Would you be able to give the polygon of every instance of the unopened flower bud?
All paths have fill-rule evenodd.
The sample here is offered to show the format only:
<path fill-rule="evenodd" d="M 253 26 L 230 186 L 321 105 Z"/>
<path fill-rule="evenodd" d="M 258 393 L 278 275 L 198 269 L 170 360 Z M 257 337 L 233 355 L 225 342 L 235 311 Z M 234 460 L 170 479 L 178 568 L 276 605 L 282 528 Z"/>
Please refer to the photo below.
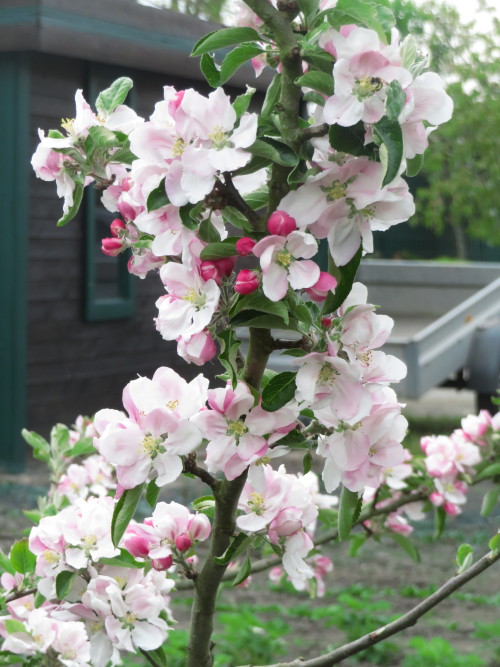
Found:
<path fill-rule="evenodd" d="M 157 559 L 153 559 L 151 562 L 153 568 L 158 571 L 163 571 L 167 570 L 171 567 L 173 563 L 173 559 L 171 555 L 167 556 L 168 557 Z"/>
<path fill-rule="evenodd" d="M 240 294 L 245 295 L 249 294 L 253 292 L 258 288 L 259 284 L 259 279 L 257 275 L 254 271 L 246 269 L 242 269 L 237 275 L 235 284 L 234 288 L 236 292 Z"/>
<path fill-rule="evenodd" d="M 102 239 L 102 244 L 101 249 L 103 253 L 109 256 L 117 256 L 122 252 L 124 245 L 122 240 L 114 237 L 111 237 Z"/>
<path fill-rule="evenodd" d="M 214 260 L 214 262 L 218 268 L 221 273 L 223 277 L 228 277 L 232 274 L 236 261 L 236 256 L 222 258 L 218 260 Z"/>
<path fill-rule="evenodd" d="M 179 552 L 183 552 L 189 549 L 192 545 L 192 539 L 186 534 L 184 533 L 176 537 L 175 543 L 176 547 Z"/>
<path fill-rule="evenodd" d="M 213 280 L 220 286 L 222 282 L 223 277 L 221 272 L 215 261 L 211 260 L 205 260 L 201 262 L 200 269 L 200 274 L 204 281 Z"/>
<path fill-rule="evenodd" d="M 121 231 L 126 230 L 126 226 L 122 220 L 118 218 L 116 218 L 111 222 L 110 227 L 110 231 L 113 237 L 117 237 L 118 239 L 121 235 Z"/>
<path fill-rule="evenodd" d="M 328 317 L 323 317 L 321 320 L 321 326 L 325 329 L 329 329 L 332 323 L 332 318 Z"/>
<path fill-rule="evenodd" d="M 267 227 L 271 235 L 276 235 L 287 236 L 292 232 L 297 229 L 296 220 L 285 212 L 277 210 L 271 215 L 267 223 Z"/>
<path fill-rule="evenodd" d="M 256 245 L 256 241 L 249 237 L 241 237 L 236 243 L 236 250 L 240 256 L 247 256 L 251 254 L 254 246 Z"/>
<path fill-rule="evenodd" d="M 337 285 L 337 279 L 329 273 L 321 271 L 317 282 L 312 287 L 305 289 L 306 292 L 313 301 L 320 302 L 324 301 L 327 298 L 328 292 L 333 290 Z"/>

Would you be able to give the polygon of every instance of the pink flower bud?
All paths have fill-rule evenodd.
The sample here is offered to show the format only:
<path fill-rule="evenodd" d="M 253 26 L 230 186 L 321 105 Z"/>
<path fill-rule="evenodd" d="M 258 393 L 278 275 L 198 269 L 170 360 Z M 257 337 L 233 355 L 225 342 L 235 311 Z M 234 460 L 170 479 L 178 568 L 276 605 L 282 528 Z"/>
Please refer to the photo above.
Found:
<path fill-rule="evenodd" d="M 453 516 L 457 515 L 461 513 L 461 510 L 459 506 L 455 504 L 450 502 L 446 502 L 444 505 L 444 509 L 446 513 Z"/>
<path fill-rule="evenodd" d="M 275 211 L 270 217 L 267 223 L 267 227 L 271 235 L 275 235 L 288 236 L 292 232 L 297 229 L 296 220 L 283 211 Z"/>
<path fill-rule="evenodd" d="M 171 555 L 167 556 L 168 557 L 157 559 L 153 559 L 151 562 L 153 568 L 157 571 L 163 571 L 167 570 L 171 567 L 173 563 L 173 559 Z"/>
<path fill-rule="evenodd" d="M 202 541 L 206 540 L 209 536 L 211 531 L 211 525 L 209 520 L 207 516 L 203 514 L 195 514 L 191 519 L 189 523 L 188 532 L 192 539 L 198 541 Z"/>
<path fill-rule="evenodd" d="M 332 323 L 332 318 L 328 317 L 323 317 L 321 320 L 321 326 L 325 329 L 329 329 Z"/>
<path fill-rule="evenodd" d="M 122 252 L 124 245 L 121 239 L 109 237 L 102 239 L 102 244 L 101 249 L 103 253 L 109 256 L 117 256 Z"/>
<path fill-rule="evenodd" d="M 146 535 L 138 533 L 132 532 L 127 532 L 124 538 L 124 545 L 126 550 L 135 557 L 147 557 L 149 552 L 149 542 Z"/>
<path fill-rule="evenodd" d="M 245 295 L 249 294 L 255 291 L 259 286 L 259 277 L 254 271 L 246 269 L 242 269 L 237 275 L 235 284 L 234 288 L 236 292 L 240 294 Z"/>
<path fill-rule="evenodd" d="M 192 539 L 186 534 L 184 533 L 176 537 L 175 543 L 176 547 L 179 552 L 183 552 L 189 549 L 192 545 Z"/>
<path fill-rule="evenodd" d="M 439 506 L 443 505 L 444 499 L 443 495 L 440 493 L 436 491 L 435 491 L 430 494 L 429 499 L 431 503 L 435 506 L 439 507 Z"/>
<path fill-rule="evenodd" d="M 206 260 L 201 262 L 200 269 L 200 274 L 203 280 L 207 281 L 211 279 L 215 281 L 217 285 L 221 285 L 223 277 L 221 272 L 218 266 L 215 261 L 211 260 Z"/>
<path fill-rule="evenodd" d="M 177 339 L 178 346 L 177 351 L 178 355 L 182 357 L 187 363 L 193 363 L 200 366 L 211 360 L 216 354 L 217 350 L 214 341 L 207 329 L 190 336 L 187 340 L 181 337 Z"/>
<path fill-rule="evenodd" d="M 247 256 L 251 254 L 254 246 L 256 245 L 256 241 L 249 237 L 241 237 L 236 243 L 236 250 L 240 256 Z"/>
<path fill-rule="evenodd" d="M 319 278 L 313 286 L 305 290 L 306 292 L 313 301 L 320 302 L 326 299 L 329 291 L 333 290 L 337 284 L 336 278 L 326 272 L 321 271 Z"/>
<path fill-rule="evenodd" d="M 122 220 L 118 218 L 116 218 L 111 222 L 110 227 L 110 231 L 113 237 L 115 237 L 119 238 L 121 235 L 121 231 L 126 230 L 126 226 Z"/>
<path fill-rule="evenodd" d="M 120 214 L 124 219 L 128 221 L 132 221 L 136 218 L 142 207 L 137 209 L 128 203 L 123 201 L 118 203 L 118 210 Z"/>
<path fill-rule="evenodd" d="M 231 257 L 223 258 L 213 261 L 219 269 L 223 277 L 228 277 L 232 274 L 236 261 L 236 256 Z"/>

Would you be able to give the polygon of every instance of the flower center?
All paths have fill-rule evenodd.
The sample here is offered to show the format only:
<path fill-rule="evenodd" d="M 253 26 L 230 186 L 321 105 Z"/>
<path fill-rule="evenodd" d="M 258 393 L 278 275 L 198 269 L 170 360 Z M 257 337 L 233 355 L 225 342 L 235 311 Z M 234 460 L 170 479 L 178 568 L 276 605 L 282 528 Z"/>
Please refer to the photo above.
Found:
<path fill-rule="evenodd" d="M 327 199 L 330 201 L 336 201 L 341 199 L 346 196 L 347 189 L 347 185 L 344 183 L 340 183 L 339 181 L 335 181 L 326 191 L 327 193 Z"/>
<path fill-rule="evenodd" d="M 185 141 L 180 138 L 175 141 L 172 147 L 172 154 L 176 157 L 180 157 L 183 153 L 187 145 Z"/>
<path fill-rule="evenodd" d="M 292 263 L 293 259 L 292 255 L 286 250 L 282 250 L 278 252 L 276 256 L 276 260 L 277 264 L 285 268 L 286 268 Z"/>
<path fill-rule="evenodd" d="M 121 620 L 125 627 L 132 628 L 135 624 L 137 620 L 137 617 L 131 612 L 127 612 L 125 616 Z"/>
<path fill-rule="evenodd" d="M 235 421 L 228 421 L 227 435 L 231 435 L 240 436 L 247 432 L 249 428 L 247 428 L 242 420 Z"/>
<path fill-rule="evenodd" d="M 74 133 L 74 125 L 75 119 L 67 118 L 63 119 L 61 119 L 61 127 L 69 133 L 70 135 Z"/>
<path fill-rule="evenodd" d="M 204 306 L 206 302 L 206 296 L 198 292 L 192 287 L 182 298 L 187 301 L 193 304 L 198 309 Z"/>
<path fill-rule="evenodd" d="M 353 89 L 353 93 L 358 99 L 360 101 L 370 97 L 375 93 L 381 90 L 383 86 L 383 83 L 381 79 L 377 77 L 365 77 L 360 79 L 356 79 L 355 85 Z"/>
<path fill-rule="evenodd" d="M 159 452 L 160 446 L 160 442 L 151 435 L 146 435 L 141 443 L 141 445 L 146 454 L 151 458 L 155 458 Z"/>
<path fill-rule="evenodd" d="M 81 542 L 83 546 L 84 549 L 91 549 L 97 543 L 97 539 L 96 535 L 87 535 L 82 538 Z"/>
<path fill-rule="evenodd" d="M 261 493 L 253 492 L 251 493 L 248 503 L 249 510 L 256 513 L 254 514 L 260 515 L 263 513 L 264 505 L 264 498 Z"/>
<path fill-rule="evenodd" d="M 213 146 L 216 150 L 220 150 L 225 147 L 228 143 L 227 137 L 225 132 L 220 126 L 216 126 L 214 130 L 208 137 L 212 142 Z"/>
<path fill-rule="evenodd" d="M 173 411 L 174 410 L 178 407 L 179 403 L 179 400 L 177 400 L 167 401 L 166 406 L 167 408 Z"/>
<path fill-rule="evenodd" d="M 47 550 L 44 553 L 44 560 L 48 563 L 55 563 L 59 562 L 60 558 L 60 555 L 53 551 Z"/>
<path fill-rule="evenodd" d="M 324 364 L 320 371 L 319 376 L 319 381 L 325 384 L 332 385 L 337 377 L 340 373 L 329 364 Z"/>

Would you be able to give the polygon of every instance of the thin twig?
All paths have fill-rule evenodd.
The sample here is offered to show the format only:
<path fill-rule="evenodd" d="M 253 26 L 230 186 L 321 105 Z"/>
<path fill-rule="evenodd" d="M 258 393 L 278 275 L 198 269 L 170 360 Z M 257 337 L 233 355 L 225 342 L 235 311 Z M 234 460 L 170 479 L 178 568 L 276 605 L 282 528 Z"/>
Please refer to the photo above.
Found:
<path fill-rule="evenodd" d="M 419 618 L 447 598 L 466 583 L 480 574 L 500 559 L 500 551 L 492 551 L 484 556 L 467 570 L 450 579 L 434 593 L 418 604 L 411 610 L 394 621 L 330 652 L 309 660 L 296 659 L 290 662 L 281 662 L 264 667 L 330 667 L 349 657 L 367 649 L 375 644 L 416 624 Z M 252 667 L 248 665 L 244 667 Z"/>
<path fill-rule="evenodd" d="M 21 598 L 26 596 L 35 594 L 39 591 L 38 590 L 37 588 L 32 588 L 30 589 L 26 589 L 17 591 L 8 596 L 5 600 L 5 604 L 9 603 L 13 601 Z"/>
<path fill-rule="evenodd" d="M 329 125 L 326 123 L 324 123 L 319 125 L 307 127 L 302 130 L 299 135 L 299 140 L 302 142 L 315 138 L 322 137 L 328 134 L 329 130 Z"/>
<path fill-rule="evenodd" d="M 233 183 L 231 175 L 228 171 L 223 173 L 225 182 L 224 193 L 227 199 L 227 203 L 241 212 L 248 220 L 251 223 L 255 230 L 259 230 L 261 225 L 261 218 L 256 212 L 243 198 Z"/>
<path fill-rule="evenodd" d="M 200 467 L 196 463 L 196 454 L 192 453 L 185 458 L 184 462 L 183 473 L 193 474 L 205 483 L 214 490 L 218 484 L 218 480 L 214 477 L 206 470 Z"/>

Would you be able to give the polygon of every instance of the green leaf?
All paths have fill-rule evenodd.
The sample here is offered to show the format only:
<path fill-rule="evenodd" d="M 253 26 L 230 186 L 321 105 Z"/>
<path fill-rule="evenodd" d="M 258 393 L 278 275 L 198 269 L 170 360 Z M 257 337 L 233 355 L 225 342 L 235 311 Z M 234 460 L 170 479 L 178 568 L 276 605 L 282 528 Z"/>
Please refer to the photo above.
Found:
<path fill-rule="evenodd" d="M 150 507 L 154 508 L 156 504 L 160 491 L 160 487 L 157 485 L 155 480 L 153 478 L 147 485 L 145 494 L 145 498 Z"/>
<path fill-rule="evenodd" d="M 41 607 L 46 600 L 45 596 L 43 596 L 38 590 L 35 594 L 34 605 L 35 603 L 35 608 L 37 608 Z"/>
<path fill-rule="evenodd" d="M 75 187 L 73 193 L 73 203 L 69 209 L 57 222 L 57 226 L 63 226 L 73 219 L 77 214 L 82 201 L 84 189 L 84 185 L 79 182 L 75 182 Z"/>
<path fill-rule="evenodd" d="M 458 547 L 456 557 L 456 562 L 458 567 L 461 568 L 468 560 L 469 556 L 473 554 L 473 548 L 470 544 L 464 543 Z"/>
<path fill-rule="evenodd" d="M 358 495 L 358 493 L 351 491 L 344 486 L 343 485 L 339 501 L 338 518 L 338 527 L 339 539 L 342 541 L 348 539 L 354 522 L 354 518 L 358 511 L 358 506 L 362 500 Z"/>
<path fill-rule="evenodd" d="M 213 495 L 206 495 L 198 498 L 194 500 L 191 504 L 192 508 L 197 512 L 204 512 L 205 509 L 215 507 L 215 499 Z"/>
<path fill-rule="evenodd" d="M 220 345 L 220 349 L 219 360 L 227 371 L 231 380 L 233 389 L 237 386 L 238 376 L 237 355 L 241 342 L 237 337 L 233 329 L 227 329 L 217 335 Z"/>
<path fill-rule="evenodd" d="M 234 326 L 241 326 L 268 329 L 278 329 L 298 331 L 298 323 L 294 318 L 290 318 L 288 324 L 281 318 L 275 315 L 258 313 L 260 312 L 253 310 L 247 310 L 239 313 L 231 319 Z"/>
<path fill-rule="evenodd" d="M 298 0 L 298 4 L 300 9 L 304 16 L 306 26 L 310 25 L 319 9 L 319 0 Z"/>
<path fill-rule="evenodd" d="M 247 92 L 236 97 L 232 105 L 236 113 L 238 119 L 247 111 L 252 98 L 257 89 L 250 87 L 247 84 Z"/>
<path fill-rule="evenodd" d="M 200 224 L 198 230 L 198 237 L 203 241 L 210 244 L 217 243 L 221 243 L 221 238 L 220 234 L 209 219 L 204 219 Z M 236 249 L 235 252 L 236 255 Z"/>
<path fill-rule="evenodd" d="M 277 315 L 278 317 L 282 318 L 287 325 L 289 321 L 289 314 L 288 309 L 282 301 L 274 302 L 270 300 L 258 291 L 256 291 L 248 295 L 240 296 L 231 310 L 229 315 L 232 317 L 238 313 L 245 310 L 253 310 L 265 313 Z"/>
<path fill-rule="evenodd" d="M 307 442 L 302 432 L 298 429 L 294 429 L 279 440 L 279 445 L 283 445 L 289 447 L 293 449 L 303 449 L 307 446 Z"/>
<path fill-rule="evenodd" d="M 267 205 L 269 197 L 269 193 L 267 187 L 263 187 L 250 193 L 244 196 L 245 201 L 252 209 L 257 210 Z"/>
<path fill-rule="evenodd" d="M 408 69 L 412 66 L 416 59 L 417 55 L 417 45 L 415 39 L 412 35 L 407 35 L 402 43 L 400 48 L 401 66 L 406 69 Z"/>
<path fill-rule="evenodd" d="M 403 156 L 403 139 L 401 126 L 396 120 L 392 120 L 384 117 L 373 125 L 374 132 L 381 140 L 387 151 L 386 160 L 382 160 L 382 149 L 381 152 L 381 159 L 385 164 L 386 168 L 382 186 L 391 183 L 398 174 L 401 164 Z"/>
<path fill-rule="evenodd" d="M 136 155 L 130 151 L 129 145 L 119 149 L 111 155 L 109 156 L 110 162 L 130 165 L 133 162 L 138 159 Z"/>
<path fill-rule="evenodd" d="M 37 433 L 33 431 L 28 431 L 27 429 L 23 429 L 21 433 L 25 441 L 33 448 L 34 452 L 34 457 L 47 463 L 50 459 L 50 448 L 49 444 L 42 436 Z"/>
<path fill-rule="evenodd" d="M 238 254 L 236 248 L 235 241 L 233 240 L 228 242 L 221 242 L 209 243 L 201 252 L 199 257 L 203 260 L 215 260 L 234 256 Z"/>
<path fill-rule="evenodd" d="M 323 314 L 331 313 L 338 309 L 346 299 L 351 290 L 362 256 L 362 250 L 361 245 L 357 252 L 347 264 L 341 267 L 336 268 L 335 272 L 337 276 L 338 283 L 334 293 L 329 292 L 327 298 L 324 303 L 323 310 Z"/>
<path fill-rule="evenodd" d="M 333 60 L 333 56 L 327 52 L 318 48 L 311 50 L 304 50 L 303 55 L 303 60 L 312 65 L 314 69 L 330 74 L 332 73 L 334 63 Z"/>
<path fill-rule="evenodd" d="M 226 206 L 222 211 L 223 220 L 237 228 L 242 229 L 249 232 L 253 232 L 253 226 L 243 214 L 235 208 L 230 206 Z"/>
<path fill-rule="evenodd" d="M 308 91 L 304 93 L 303 98 L 304 102 L 312 103 L 321 106 L 325 106 L 326 101 L 323 95 L 315 91 Z"/>
<path fill-rule="evenodd" d="M 370 154 L 373 150 L 364 145 L 366 129 L 364 123 L 361 121 L 354 125 L 349 127 L 343 127 L 339 125 L 331 125 L 329 131 L 329 140 L 331 147 L 338 151 L 357 156 Z"/>
<path fill-rule="evenodd" d="M 191 204 L 187 204 L 182 206 L 178 209 L 180 218 L 181 218 L 182 224 L 186 227 L 191 230 L 196 230 L 199 224 L 193 219 L 191 214 L 195 207 Z"/>
<path fill-rule="evenodd" d="M 133 81 L 127 77 L 120 77 L 112 83 L 110 87 L 101 92 L 98 96 L 96 102 L 96 107 L 97 111 L 102 113 L 107 116 L 115 110 L 120 105 L 124 102 L 130 90 L 133 86 Z"/>
<path fill-rule="evenodd" d="M 242 532 L 241 532 L 233 538 L 230 545 L 222 555 L 213 559 L 215 564 L 220 565 L 227 565 L 239 555 L 248 545 L 251 539 L 251 537 Z"/>
<path fill-rule="evenodd" d="M 289 349 L 282 352 L 281 351 L 281 356 L 290 356 L 299 358 L 305 356 L 306 352 L 305 350 L 297 348 L 292 348 L 294 349 Z"/>
<path fill-rule="evenodd" d="M 405 536 L 401 534 L 395 533 L 391 533 L 392 538 L 410 557 L 416 563 L 420 562 L 420 555 L 417 549 L 413 543 Z"/>
<path fill-rule="evenodd" d="M 406 175 L 409 177 L 413 177 L 417 175 L 421 170 L 423 166 L 424 162 L 424 155 L 420 154 L 415 156 L 415 157 L 406 161 Z"/>
<path fill-rule="evenodd" d="M 69 592 L 71 588 L 74 579 L 77 573 L 66 570 L 63 570 L 57 574 L 55 582 L 56 588 L 56 595 L 58 600 L 64 600 L 66 596 Z"/>
<path fill-rule="evenodd" d="M 478 473 L 474 478 L 475 482 L 478 482 L 500 474 L 500 462 L 489 465 Z"/>
<path fill-rule="evenodd" d="M 383 42 L 387 41 L 387 33 L 390 28 L 391 24 L 394 25 L 394 18 L 392 12 L 384 7 L 379 11 L 376 4 L 365 0 L 339 0 L 333 9 L 326 10 L 318 14 L 315 22 L 315 26 L 319 25 L 326 19 L 334 28 L 338 29 L 343 25 L 352 23 L 375 30 L 380 38 Z"/>
<path fill-rule="evenodd" d="M 120 551 L 120 555 L 114 557 L 106 558 L 102 558 L 98 561 L 102 564 L 113 566 L 122 567 L 126 567 L 130 568 L 139 569 L 144 568 L 145 564 L 146 563 L 137 561 L 128 551 L 122 548 Z"/>
<path fill-rule="evenodd" d="M 246 150 L 251 153 L 270 160 L 274 163 L 289 167 L 295 167 L 298 161 L 297 155 L 295 153 L 288 145 L 269 137 L 265 137 L 258 139 L 248 148 Z"/>
<path fill-rule="evenodd" d="M 434 530 L 433 539 L 436 540 L 441 537 L 444 531 L 447 516 L 445 510 L 441 507 L 435 507 L 435 515 Z"/>
<path fill-rule="evenodd" d="M 101 149 L 106 151 L 123 145 L 123 140 L 114 132 L 103 126 L 90 126 L 84 147 L 87 154 L 87 158 L 90 158 L 96 150 Z"/>
<path fill-rule="evenodd" d="M 238 27 L 234 28 L 226 28 L 209 33 L 196 42 L 190 56 L 199 56 L 223 48 L 251 41 L 260 41 L 261 37 L 257 31 L 248 27 Z"/>
<path fill-rule="evenodd" d="M 144 486 L 144 482 L 131 489 L 126 489 L 118 501 L 115 507 L 112 519 L 111 528 L 111 533 L 113 545 L 117 546 L 119 542 L 130 522 L 134 514 L 141 497 Z"/>
<path fill-rule="evenodd" d="M 93 439 L 89 437 L 86 437 L 81 439 L 71 448 L 65 452 L 65 456 L 72 458 L 80 456 L 88 456 L 97 453 L 97 451 L 93 445 Z"/>
<path fill-rule="evenodd" d="M 496 488 L 495 489 L 491 489 L 485 493 L 482 502 L 481 510 L 480 512 L 481 516 L 489 516 L 495 507 L 497 503 L 500 493 L 500 489 Z"/>
<path fill-rule="evenodd" d="M 500 532 L 489 540 L 489 547 L 491 551 L 495 552 L 500 550 Z"/>
<path fill-rule="evenodd" d="M 213 88 L 217 88 L 220 84 L 220 71 L 213 57 L 209 53 L 204 53 L 200 60 L 200 68 L 205 78 L 209 84 Z"/>
<path fill-rule="evenodd" d="M 279 409 L 294 398 L 296 390 L 296 372 L 286 371 L 273 377 L 266 386 L 262 393 L 262 408 L 269 412 L 273 412 Z"/>
<path fill-rule="evenodd" d="M 397 80 L 392 80 L 386 89 L 385 113 L 389 120 L 397 121 L 404 107 L 406 100 L 406 94 Z"/>
<path fill-rule="evenodd" d="M 333 95 L 334 89 L 333 76 L 324 72 L 310 70 L 296 79 L 295 83 L 300 86 L 310 88 L 323 94 L 324 95 L 329 96 Z"/>
<path fill-rule="evenodd" d="M 306 475 L 312 468 L 313 459 L 312 455 L 310 451 L 308 451 L 304 454 L 303 461 L 303 474 Z"/>
<path fill-rule="evenodd" d="M 168 663 L 167 662 L 167 657 L 163 648 L 161 646 L 153 650 L 142 651 L 152 659 L 152 664 L 154 664 L 158 667 L 167 667 Z"/>
<path fill-rule="evenodd" d="M 147 211 L 150 212 L 157 210 L 170 203 L 168 196 L 165 189 L 165 178 L 163 178 L 158 186 L 150 192 L 147 198 Z"/>
<path fill-rule="evenodd" d="M 10 574 L 14 575 L 16 571 L 11 562 L 9 558 L 4 554 L 2 550 L 0 550 L 0 568 L 1 570 Z"/>
<path fill-rule="evenodd" d="M 53 129 L 48 131 L 48 138 L 57 139 L 64 139 L 66 138 L 63 133 L 62 133 L 58 130 L 53 130 Z"/>
<path fill-rule="evenodd" d="M 273 79 L 267 90 L 265 98 L 262 107 L 261 113 L 261 117 L 270 116 L 276 109 L 276 105 L 280 99 L 281 89 L 281 82 L 282 74 L 276 74 Z"/>
<path fill-rule="evenodd" d="M 237 586 L 244 582 L 247 579 L 251 572 L 251 562 L 248 552 L 243 563 L 239 568 L 237 574 L 232 583 L 233 586 Z"/>
<path fill-rule="evenodd" d="M 349 542 L 349 546 L 348 555 L 351 557 L 355 557 L 362 546 L 366 543 L 366 539 L 365 535 L 361 534 L 357 534 L 355 535 L 351 535 Z"/>
<path fill-rule="evenodd" d="M 27 537 L 15 543 L 12 547 L 10 554 L 10 562 L 16 571 L 22 574 L 26 574 L 34 572 L 36 563 L 36 557 L 29 549 Z"/>
<path fill-rule="evenodd" d="M 264 52 L 262 48 L 252 43 L 242 43 L 230 52 L 224 59 L 221 65 L 220 72 L 220 85 L 226 82 L 244 63 L 260 54 Z"/>
<path fill-rule="evenodd" d="M 52 427 L 50 434 L 50 445 L 53 452 L 57 452 L 66 454 L 69 448 L 70 442 L 70 435 L 69 428 L 64 424 L 58 423 Z"/>
<path fill-rule="evenodd" d="M 268 166 L 272 161 L 268 158 L 254 155 L 251 159 L 245 166 L 238 169 L 233 172 L 233 176 L 246 175 L 254 173 Z M 250 230 L 254 228 L 250 226 Z M 249 224 L 247 222 L 247 227 Z"/>
<path fill-rule="evenodd" d="M 36 510 L 23 510 L 23 514 L 31 521 L 32 521 L 34 525 L 38 525 L 42 517 L 42 515 L 40 511 Z"/>
<path fill-rule="evenodd" d="M 27 632 L 26 628 L 23 623 L 17 620 L 13 619 L 8 619 L 4 621 L 4 626 L 7 632 L 11 634 L 20 632 L 25 633 Z M 19 654 L 18 657 L 18 662 L 19 660 Z"/>

